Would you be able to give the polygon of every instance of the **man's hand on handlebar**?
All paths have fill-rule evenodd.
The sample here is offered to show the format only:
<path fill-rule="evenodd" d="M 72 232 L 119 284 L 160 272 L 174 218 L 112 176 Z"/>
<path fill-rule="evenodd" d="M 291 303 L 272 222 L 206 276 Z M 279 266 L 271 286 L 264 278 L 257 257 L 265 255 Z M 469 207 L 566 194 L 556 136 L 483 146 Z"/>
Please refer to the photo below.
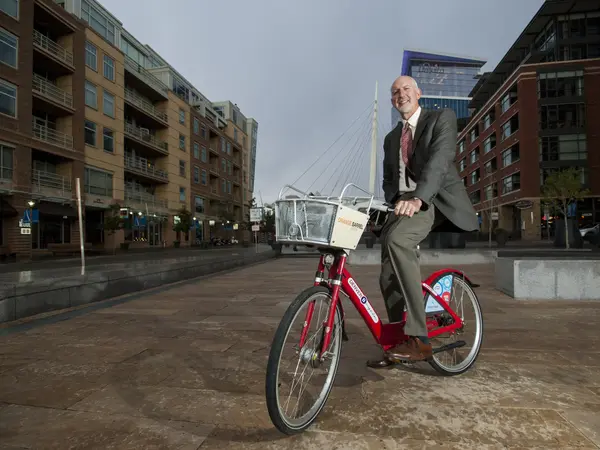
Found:
<path fill-rule="evenodd" d="M 397 216 L 401 215 L 411 217 L 420 211 L 423 202 L 419 199 L 411 199 L 409 200 L 399 200 L 396 204 L 394 208 L 394 214 Z"/>

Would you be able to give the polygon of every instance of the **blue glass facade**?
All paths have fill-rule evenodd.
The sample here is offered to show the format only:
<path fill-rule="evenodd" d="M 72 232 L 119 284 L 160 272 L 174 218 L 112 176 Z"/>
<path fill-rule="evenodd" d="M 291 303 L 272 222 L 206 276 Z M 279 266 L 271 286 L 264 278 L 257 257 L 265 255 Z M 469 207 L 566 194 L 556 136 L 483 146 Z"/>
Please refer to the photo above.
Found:
<path fill-rule="evenodd" d="M 404 50 L 401 74 L 413 77 L 417 82 L 422 92 L 422 97 L 419 102 L 423 108 L 431 109 L 452 108 L 459 119 L 469 117 L 468 106 L 470 100 L 469 94 L 477 82 L 477 76 L 481 68 L 486 63 L 484 59 L 466 58 L 408 50 Z M 392 127 L 398 123 L 400 116 L 396 109 L 392 108 Z"/>

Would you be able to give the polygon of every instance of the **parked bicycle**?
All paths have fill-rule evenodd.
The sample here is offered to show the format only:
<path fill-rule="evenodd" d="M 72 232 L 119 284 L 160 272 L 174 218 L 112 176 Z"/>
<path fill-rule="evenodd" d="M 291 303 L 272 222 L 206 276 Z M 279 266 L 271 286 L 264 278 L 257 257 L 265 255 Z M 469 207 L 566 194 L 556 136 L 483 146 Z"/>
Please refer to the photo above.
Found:
<path fill-rule="evenodd" d="M 287 309 L 274 335 L 268 361 L 266 377 L 266 398 L 269 415 L 276 428 L 288 435 L 302 432 L 312 424 L 324 407 L 332 389 L 340 360 L 342 341 L 348 341 L 341 293 L 347 297 L 363 319 L 375 340 L 385 351 L 408 339 L 403 330 L 406 319 L 406 311 L 402 322 L 384 323 L 346 266 L 350 251 L 356 249 L 372 211 L 388 212 L 393 211 L 387 204 L 374 205 L 372 195 L 353 184 L 348 184 L 338 197 L 318 197 L 307 194 L 289 186 L 283 188 L 275 205 L 276 240 L 281 243 L 314 245 L 319 248 L 320 256 L 313 285 L 300 293 Z M 480 351 L 483 334 L 482 314 L 479 302 L 473 288 L 476 287 L 462 271 L 449 268 L 432 273 L 422 284 L 427 319 L 428 337 L 434 346 L 432 358 L 428 362 L 436 371 L 448 376 L 464 373 L 474 364 Z M 282 363 L 284 350 L 292 350 L 294 363 L 288 368 Z M 348 187 L 354 187 L 366 193 L 368 197 L 344 196 Z M 282 197 L 286 189 L 292 189 L 302 196 Z M 472 307 L 472 314 L 466 318 L 464 305 Z M 470 330 L 475 333 L 470 343 L 465 340 Z M 457 291 L 461 292 L 459 301 L 455 295 Z"/>

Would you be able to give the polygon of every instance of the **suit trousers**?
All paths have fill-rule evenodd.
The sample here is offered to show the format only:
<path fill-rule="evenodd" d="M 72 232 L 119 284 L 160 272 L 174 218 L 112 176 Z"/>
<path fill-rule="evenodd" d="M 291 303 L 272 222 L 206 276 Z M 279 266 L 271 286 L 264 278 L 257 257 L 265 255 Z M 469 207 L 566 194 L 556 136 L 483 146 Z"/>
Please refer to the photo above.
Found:
<path fill-rule="evenodd" d="M 422 281 L 417 251 L 417 245 L 427 237 L 434 224 L 434 208 L 431 204 L 427 210 L 419 212 L 411 217 L 405 216 L 396 216 L 393 212 L 389 213 L 382 230 L 382 242 L 380 286 L 386 307 L 390 323 L 402 321 L 405 304 L 407 311 L 407 321 L 404 328 L 405 335 L 414 336 L 427 336 L 424 298 L 421 285 Z"/>

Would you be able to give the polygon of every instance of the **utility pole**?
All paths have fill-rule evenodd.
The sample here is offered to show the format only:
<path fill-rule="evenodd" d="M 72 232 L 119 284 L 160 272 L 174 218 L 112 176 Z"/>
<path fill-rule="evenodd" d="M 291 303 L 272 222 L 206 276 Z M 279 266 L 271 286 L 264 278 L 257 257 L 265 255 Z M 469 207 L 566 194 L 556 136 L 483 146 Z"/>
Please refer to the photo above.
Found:
<path fill-rule="evenodd" d="M 377 162 L 377 125 L 378 97 L 378 83 L 376 80 L 375 91 L 375 96 L 372 129 L 371 156 L 370 177 L 370 192 L 375 195 L 376 166 Z"/>

